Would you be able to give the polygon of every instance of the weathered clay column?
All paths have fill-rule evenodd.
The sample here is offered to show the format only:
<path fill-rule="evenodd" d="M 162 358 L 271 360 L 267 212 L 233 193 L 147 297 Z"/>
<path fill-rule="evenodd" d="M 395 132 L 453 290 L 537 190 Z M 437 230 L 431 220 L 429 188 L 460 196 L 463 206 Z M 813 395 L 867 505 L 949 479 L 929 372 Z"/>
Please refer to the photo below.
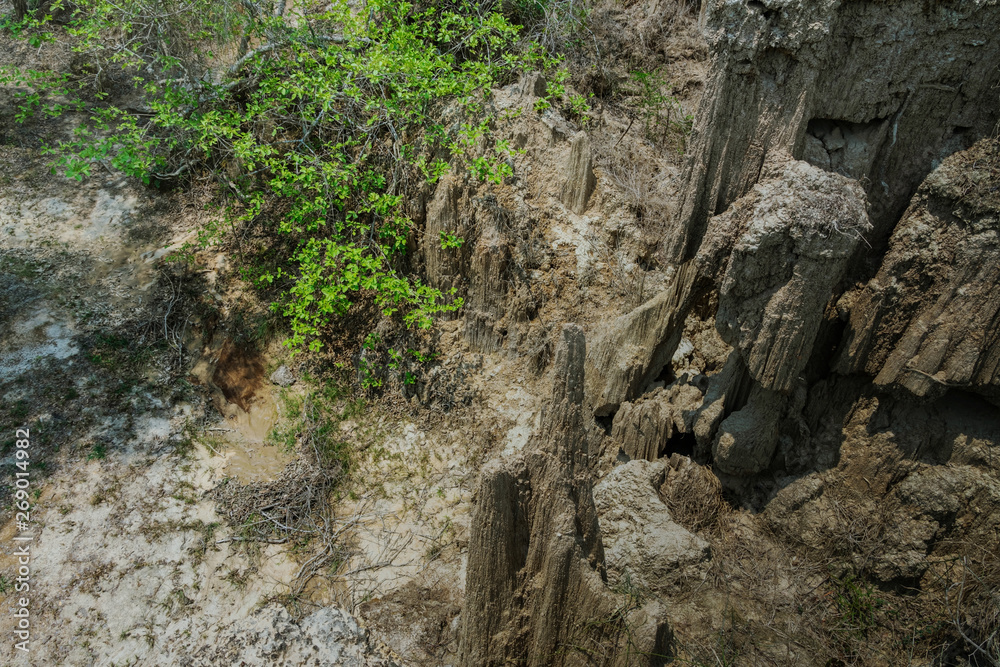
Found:
<path fill-rule="evenodd" d="M 461 663 L 468 667 L 483 667 L 513 664 L 537 666 L 590 664 L 594 655 L 602 656 L 602 664 L 663 664 L 670 635 L 658 604 L 630 611 L 624 621 L 615 613 L 623 602 L 605 583 L 604 559 L 588 464 L 583 402 L 585 339 L 580 326 L 564 325 L 557 349 L 555 379 L 551 403 L 543 414 L 541 426 L 522 454 L 509 461 L 493 461 L 483 469 L 471 531 L 461 645 Z"/>

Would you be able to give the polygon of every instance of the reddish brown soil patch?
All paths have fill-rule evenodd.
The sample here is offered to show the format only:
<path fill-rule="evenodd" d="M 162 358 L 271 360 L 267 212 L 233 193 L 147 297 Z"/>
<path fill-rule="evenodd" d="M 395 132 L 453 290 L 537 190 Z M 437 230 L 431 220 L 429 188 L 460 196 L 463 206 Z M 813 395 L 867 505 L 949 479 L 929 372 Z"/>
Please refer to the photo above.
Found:
<path fill-rule="evenodd" d="M 258 389 L 263 385 L 264 367 L 257 351 L 250 348 L 237 346 L 228 340 L 223 346 L 211 381 L 222 391 L 227 401 L 234 404 L 247 411 Z"/>

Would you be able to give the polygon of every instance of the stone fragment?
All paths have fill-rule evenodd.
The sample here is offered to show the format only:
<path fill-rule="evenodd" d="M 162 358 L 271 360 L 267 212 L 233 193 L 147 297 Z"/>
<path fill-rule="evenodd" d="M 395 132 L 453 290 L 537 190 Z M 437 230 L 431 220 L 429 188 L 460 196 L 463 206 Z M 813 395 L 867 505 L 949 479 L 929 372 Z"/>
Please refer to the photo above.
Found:
<path fill-rule="evenodd" d="M 287 387 L 292 385 L 297 381 L 290 369 L 286 365 L 282 365 L 268 377 L 273 384 L 283 387 Z"/>
<path fill-rule="evenodd" d="M 662 483 L 667 465 L 664 461 L 653 462 L 634 460 L 615 468 L 594 487 L 594 496 L 604 545 L 609 581 L 613 585 L 621 584 L 627 576 L 632 583 L 649 590 L 656 590 L 667 584 L 687 567 L 705 561 L 711 553 L 706 541 L 674 522 L 667 507 L 657 493 L 656 488 Z"/>
<path fill-rule="evenodd" d="M 278 604 L 272 603 L 222 630 L 214 643 L 187 659 L 191 667 L 211 667 L 222 664 L 252 667 L 265 667 L 273 665 L 313 665 L 317 667 L 395 667 L 395 663 L 379 656 L 369 647 L 367 633 L 349 613 L 334 607 L 321 608 L 297 622 Z"/>

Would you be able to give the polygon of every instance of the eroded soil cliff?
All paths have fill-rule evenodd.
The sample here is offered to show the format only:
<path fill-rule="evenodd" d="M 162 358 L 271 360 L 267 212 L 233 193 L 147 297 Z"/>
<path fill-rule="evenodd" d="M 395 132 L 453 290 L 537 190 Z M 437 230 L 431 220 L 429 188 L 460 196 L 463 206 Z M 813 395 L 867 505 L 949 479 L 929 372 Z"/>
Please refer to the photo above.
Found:
<path fill-rule="evenodd" d="M 412 195 L 411 262 L 430 284 L 465 298 L 464 308 L 419 337 L 405 338 L 363 299 L 331 335 L 325 353 L 288 357 L 281 321 L 237 265 L 247 234 L 207 249 L 189 249 L 217 202 L 211 188 L 193 184 L 163 192 L 128 181 L 108 167 L 81 183 L 49 174 L 40 146 L 69 135 L 74 120 L 0 121 L 0 383 L 4 494 L 15 485 L 15 428 L 31 428 L 32 641 L 29 655 L 13 648 L 16 520 L 9 505 L 0 537 L 0 653 L 5 664 L 59 665 L 661 665 L 990 665 L 1000 660 L 1000 145 L 996 138 L 1000 11 L 995 2 L 708 0 L 698 3 L 595 3 L 583 25 L 557 25 L 543 35 L 570 51 L 568 91 L 591 97 L 585 113 L 538 104 L 548 91 L 544 76 L 531 72 L 491 94 L 497 136 L 515 148 L 510 177 L 487 184 L 458 168 Z M 372 387 L 370 369 L 404 362 L 405 382 Z M 382 358 L 371 333 L 413 347 L 412 359 Z M 4 36 L 2 56 L 19 65 L 41 56 Z M 72 69 L 77 61 L 65 52 L 45 66 Z M 437 241 L 460 236 L 457 249 Z"/>

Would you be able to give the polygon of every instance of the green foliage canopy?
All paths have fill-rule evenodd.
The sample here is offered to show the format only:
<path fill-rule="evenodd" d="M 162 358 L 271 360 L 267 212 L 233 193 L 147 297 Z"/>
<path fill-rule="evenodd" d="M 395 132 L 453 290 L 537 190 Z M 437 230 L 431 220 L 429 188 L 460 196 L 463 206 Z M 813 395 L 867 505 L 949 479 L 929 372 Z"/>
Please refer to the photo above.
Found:
<path fill-rule="evenodd" d="M 460 0 L 419 3 L 371 0 L 359 4 L 338 0 L 321 9 L 286 13 L 284 3 L 225 0 L 141 0 L 123 5 L 107 0 L 81 0 L 62 12 L 64 25 L 57 28 L 58 2 L 48 14 L 7 25 L 36 44 L 66 38 L 86 59 L 89 75 L 73 81 L 69 75 L 7 68 L 0 81 L 28 87 L 19 96 L 19 119 L 40 110 L 52 115 L 85 110 L 89 121 L 78 126 L 72 139 L 49 147 L 57 167 L 78 180 L 88 176 L 96 163 L 103 163 L 152 184 L 196 174 L 210 174 L 233 198 L 224 216 L 230 228 L 259 224 L 286 239 L 291 249 L 278 265 L 256 271 L 257 282 L 281 286 L 285 297 L 275 306 L 291 319 L 290 346 L 319 349 L 324 328 L 350 308 L 359 291 L 371 293 L 386 316 L 399 312 L 408 326 L 429 327 L 435 313 L 460 308 L 463 302 L 403 273 L 401 259 L 415 226 L 404 210 L 408 188 L 437 180 L 452 164 L 466 165 L 478 179 L 497 181 L 510 174 L 507 144 L 490 140 L 490 126 L 484 110 L 491 89 L 525 67 L 550 68 L 557 62 L 536 49 L 517 44 L 519 29 L 491 6 Z M 202 243 L 212 243 L 225 226 L 216 224 L 203 229 Z M 460 247 L 460 240 L 445 239 L 443 247 Z"/>

